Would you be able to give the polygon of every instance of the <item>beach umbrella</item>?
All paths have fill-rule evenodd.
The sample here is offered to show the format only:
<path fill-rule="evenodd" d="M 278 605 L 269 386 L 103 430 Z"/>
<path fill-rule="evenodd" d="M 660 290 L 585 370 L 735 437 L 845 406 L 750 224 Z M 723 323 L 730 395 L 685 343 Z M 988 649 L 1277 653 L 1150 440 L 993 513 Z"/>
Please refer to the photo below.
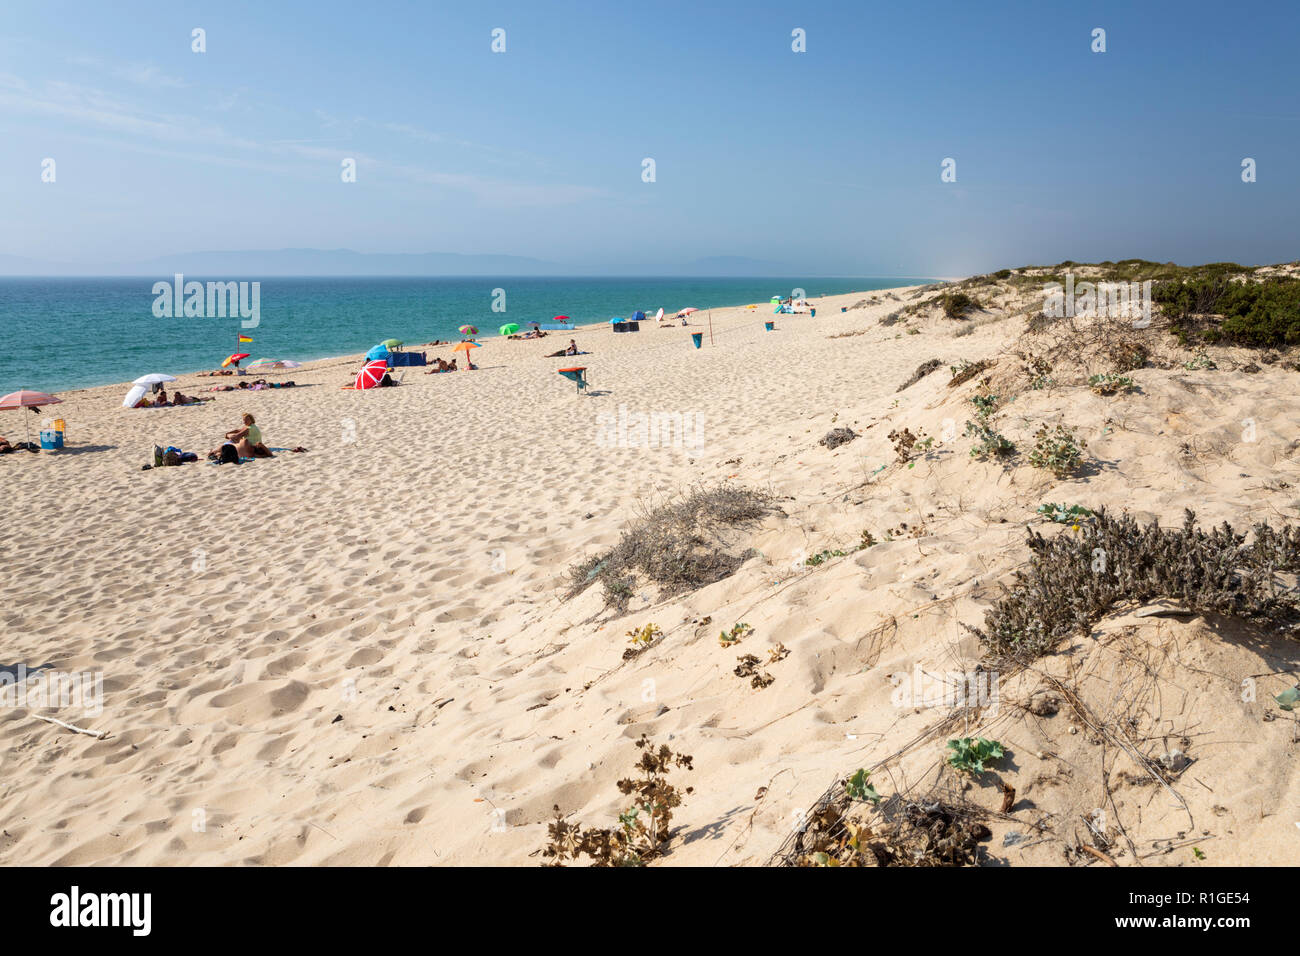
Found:
<path fill-rule="evenodd" d="M 295 369 L 301 367 L 301 363 L 293 360 L 280 360 L 275 363 L 276 369 L 285 370 Z"/>
<path fill-rule="evenodd" d="M 269 358 L 264 357 L 256 360 L 247 367 L 247 371 L 264 371 L 273 369 L 278 365 L 277 361 Z"/>
<path fill-rule="evenodd" d="M 133 384 L 140 386 L 152 386 L 177 380 L 175 376 L 162 373 L 149 373 L 134 380 Z"/>
<path fill-rule="evenodd" d="M 553 317 L 553 321 L 560 322 L 566 322 L 571 321 L 567 315 L 558 315 Z"/>
<path fill-rule="evenodd" d="M 682 317 L 687 316 L 693 313 L 698 311 L 698 309 L 694 307 L 688 307 L 678 311 L 677 316 Z"/>
<path fill-rule="evenodd" d="M 453 353 L 462 351 L 466 353 L 466 371 L 472 363 L 469 353 L 471 349 L 480 347 L 478 343 L 470 341 L 463 341 L 452 348 Z"/>
<path fill-rule="evenodd" d="M 470 336 L 479 334 L 478 328 L 472 325 L 467 324 L 459 327 L 458 331 L 463 335 Z"/>
<path fill-rule="evenodd" d="M 609 320 L 610 324 L 620 323 L 626 321 L 621 317 L 614 317 Z"/>
<path fill-rule="evenodd" d="M 237 367 L 239 362 L 249 357 L 249 353 L 233 353 L 223 361 L 221 367 L 224 368 L 228 367 L 233 364 Z"/>
<path fill-rule="evenodd" d="M 404 344 L 403 341 L 394 338 L 384 339 L 381 344 L 385 345 L 388 349 L 393 350 L 399 348 Z"/>
<path fill-rule="evenodd" d="M 377 387 L 387 371 L 386 361 L 381 359 L 368 362 L 358 373 L 354 384 L 356 389 L 365 390 Z"/>
<path fill-rule="evenodd" d="M 661 306 L 657 312 L 655 316 L 655 321 L 661 321 L 664 315 L 664 310 Z"/>
<path fill-rule="evenodd" d="M 367 362 L 371 362 L 385 358 L 389 353 L 388 347 L 381 342 L 368 351 L 364 357 Z"/>
<path fill-rule="evenodd" d="M 31 408 L 37 412 L 41 406 L 60 403 L 63 401 L 46 393 L 27 390 L 20 390 L 0 397 L 0 410 L 17 410 L 23 408 Z M 26 440 L 30 440 L 30 433 L 24 418 Z"/>
<path fill-rule="evenodd" d="M 146 394 L 148 390 L 148 385 L 134 384 L 128 392 L 121 405 L 125 408 L 135 408 L 139 402 Z"/>
<path fill-rule="evenodd" d="M 498 332 L 502 335 L 508 335 L 516 333 L 520 330 L 520 326 L 516 323 L 508 323 L 501 326 Z"/>

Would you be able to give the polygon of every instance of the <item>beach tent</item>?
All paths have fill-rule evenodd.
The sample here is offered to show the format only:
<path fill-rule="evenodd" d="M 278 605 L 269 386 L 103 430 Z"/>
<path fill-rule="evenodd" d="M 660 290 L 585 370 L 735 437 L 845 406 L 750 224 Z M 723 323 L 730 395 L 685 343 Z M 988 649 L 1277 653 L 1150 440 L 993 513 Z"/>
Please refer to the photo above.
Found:
<path fill-rule="evenodd" d="M 354 385 L 357 390 L 364 390 L 377 387 L 387 371 L 387 363 L 385 358 L 368 362 L 358 373 Z"/>
<path fill-rule="evenodd" d="M 380 343 L 368 351 L 365 355 L 365 361 L 370 362 L 385 359 L 389 352 L 389 348 L 385 344 Z"/>

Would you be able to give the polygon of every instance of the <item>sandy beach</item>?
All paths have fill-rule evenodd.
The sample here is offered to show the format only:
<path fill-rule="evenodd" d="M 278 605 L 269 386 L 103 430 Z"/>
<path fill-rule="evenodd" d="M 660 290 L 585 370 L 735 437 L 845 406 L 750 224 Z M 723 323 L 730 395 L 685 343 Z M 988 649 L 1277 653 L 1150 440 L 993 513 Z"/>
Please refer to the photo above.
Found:
<path fill-rule="evenodd" d="M 7 499 L 0 617 L 7 640 L 3 664 L 103 674 L 103 712 L 40 711 L 111 736 L 100 740 L 34 719 L 31 707 L 0 708 L 0 864 L 188 864 L 539 865 L 554 804 L 585 825 L 611 825 L 626 803 L 615 783 L 630 772 L 642 733 L 694 756 L 666 865 L 768 864 L 828 787 L 863 766 L 883 796 L 940 783 L 995 811 L 987 851 L 1000 862 L 1064 865 L 1080 820 L 1101 809 L 1121 865 L 1190 865 L 1194 846 L 1216 864 L 1288 864 L 1300 794 L 1292 764 L 1297 726 L 1270 699 L 1295 683 L 1295 646 L 1199 616 L 1151 616 L 1120 608 L 1086 637 L 1001 682 L 999 704 L 945 725 L 950 708 L 898 703 L 899 675 L 971 671 L 982 650 L 969 632 L 1027 556 L 1026 530 L 1045 501 L 1103 506 L 1175 527 L 1190 507 L 1204 526 L 1293 517 L 1300 498 L 1300 394 L 1284 362 L 1241 371 L 1252 359 L 1239 349 L 1214 349 L 1217 369 L 1184 367 L 1191 354 L 1162 329 L 1148 330 L 1154 363 L 1130 372 L 1136 392 L 1098 396 L 1077 380 L 1094 369 L 1057 370 L 1055 387 L 1021 391 L 998 419 L 1007 436 L 1029 448 L 1037 423 L 1068 422 L 1086 437 L 1087 470 L 1063 480 L 1028 465 L 973 461 L 963 431 L 976 381 L 949 387 L 952 366 L 988 358 L 993 379 L 1020 365 L 1029 307 L 1007 286 L 961 323 L 924 308 L 899 324 L 880 320 L 933 291 L 915 287 L 815 299 L 816 317 L 733 307 L 694 315 L 691 324 L 618 335 L 600 325 L 526 342 L 484 338 L 475 372 L 431 375 L 409 368 L 400 388 L 347 391 L 358 357 L 309 363 L 291 374 L 297 388 L 227 394 L 199 407 L 123 410 L 124 385 L 61 393 L 69 443 L 64 452 L 0 457 Z M 639 589 L 624 615 L 608 612 L 597 587 L 567 599 L 567 568 L 615 544 L 639 508 L 719 480 L 771 492 L 779 509 L 742 534 L 751 555 L 733 576 L 679 596 Z M 235 467 L 200 463 L 142 471 L 156 443 L 204 453 L 251 411 L 271 448 L 309 450 Z M 997 736 L 1013 755 L 998 773 L 1016 794 L 1004 813 L 1000 783 L 945 778 L 944 741 L 953 736 Z M 698 430 L 699 446 L 628 447 L 619 420 L 676 415 Z M 1031 708 L 1036 693 L 1068 674 L 1090 710 Z M 789 650 L 764 668 L 774 681 L 761 690 L 733 674 L 739 654 Z M 1194 762 L 1175 780 L 1153 781 L 1133 752 L 1154 761 L 1176 749 Z M 905 427 L 934 439 L 924 455 L 900 464 L 888 434 Z M 1123 712 L 1135 720 L 1120 744 L 1085 716 Z M 629 630 L 655 623 L 663 637 L 626 662 Z M 176 385 L 189 395 L 236 380 L 184 375 Z M 753 628 L 740 646 L 720 648 L 717 633 L 743 621 Z M 584 364 L 592 387 L 583 395 L 555 370 Z M 818 441 L 839 426 L 860 436 L 832 451 Z M 20 413 L 5 412 L 0 433 L 22 439 Z M 547 359 L 571 337 L 590 355 Z M 940 367 L 899 392 L 918 365 L 934 358 Z"/>

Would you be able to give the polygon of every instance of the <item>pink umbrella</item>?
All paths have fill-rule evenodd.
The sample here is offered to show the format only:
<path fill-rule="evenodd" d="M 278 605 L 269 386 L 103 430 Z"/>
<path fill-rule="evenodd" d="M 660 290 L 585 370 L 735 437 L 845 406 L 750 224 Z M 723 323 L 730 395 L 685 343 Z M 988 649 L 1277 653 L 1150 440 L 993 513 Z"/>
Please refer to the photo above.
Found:
<path fill-rule="evenodd" d="M 677 314 L 678 317 L 687 316 L 699 310 L 693 307 L 689 307 L 679 311 Z"/>
<path fill-rule="evenodd" d="M 377 387 L 387 371 L 387 362 L 383 359 L 368 362 L 358 373 L 355 382 L 355 389 L 364 390 Z"/>
<path fill-rule="evenodd" d="M 0 410 L 17 410 L 23 408 L 31 408 L 34 412 L 38 412 L 41 406 L 61 403 L 62 400 L 46 393 L 27 390 L 20 390 L 0 397 Z M 26 436 L 29 441 L 29 431 L 24 420 Z"/>

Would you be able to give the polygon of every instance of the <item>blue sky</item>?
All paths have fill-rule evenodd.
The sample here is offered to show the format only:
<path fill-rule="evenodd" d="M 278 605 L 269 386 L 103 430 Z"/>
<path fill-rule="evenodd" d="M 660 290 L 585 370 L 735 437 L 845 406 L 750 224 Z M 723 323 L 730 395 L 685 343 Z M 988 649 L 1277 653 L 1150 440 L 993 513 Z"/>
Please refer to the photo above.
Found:
<path fill-rule="evenodd" d="M 459 252 L 534 256 L 593 273 L 661 268 L 707 256 L 752 256 L 803 274 L 957 275 L 1029 263 L 1139 256 L 1158 260 L 1268 262 L 1300 258 L 1300 101 L 1296 89 L 1300 5 L 1293 3 L 563 3 L 297 2 L 127 3 L 10 3 L 0 26 L 0 254 L 98 265 L 197 250 L 347 248 L 365 252 Z M 1241 182 L 1242 158 L 1256 159 L 1258 182 Z M 940 182 L 940 162 L 956 159 L 957 182 Z M 340 162 L 357 160 L 357 183 L 341 182 Z M 506 53 L 491 52 L 491 30 L 506 29 Z M 55 159 L 57 182 L 41 183 L 41 161 Z M 206 30 L 206 53 L 190 51 L 194 27 Z M 1090 51 L 1095 27 L 1106 29 L 1106 53 Z M 794 28 L 806 30 L 807 53 L 791 51 Z M 656 162 L 656 182 L 640 178 L 645 157 Z"/>

